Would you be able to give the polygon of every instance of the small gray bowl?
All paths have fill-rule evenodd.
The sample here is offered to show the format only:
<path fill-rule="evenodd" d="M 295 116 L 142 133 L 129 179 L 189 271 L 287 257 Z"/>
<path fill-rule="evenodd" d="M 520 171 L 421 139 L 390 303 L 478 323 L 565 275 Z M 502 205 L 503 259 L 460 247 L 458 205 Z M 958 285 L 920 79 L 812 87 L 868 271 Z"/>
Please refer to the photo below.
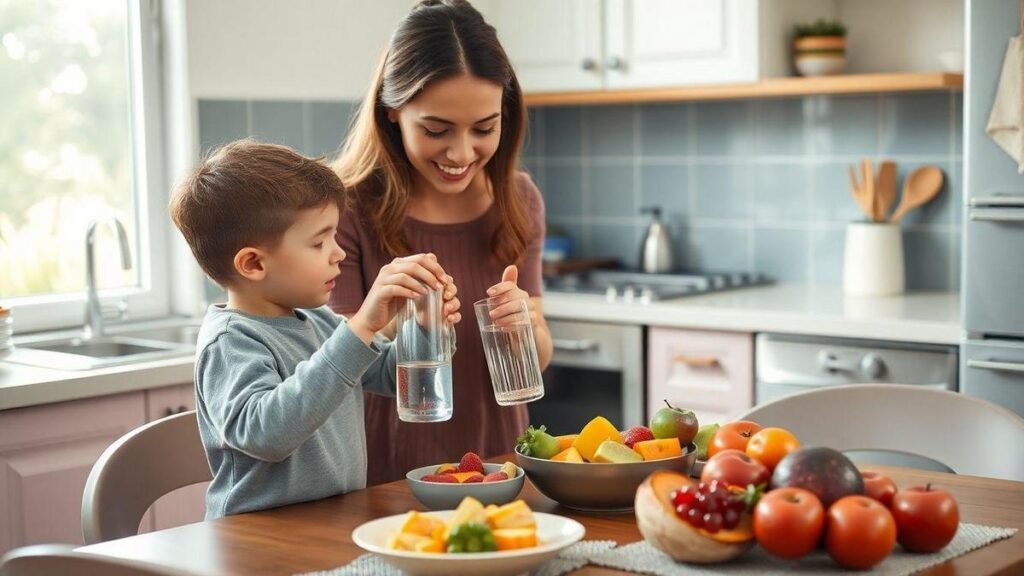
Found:
<path fill-rule="evenodd" d="M 523 469 L 517 466 L 516 477 L 503 481 L 463 484 L 426 482 L 419 479 L 424 476 L 434 474 L 439 465 L 432 465 L 410 470 L 405 477 L 414 496 L 427 508 L 433 510 L 444 510 L 455 509 L 465 496 L 472 496 L 486 506 L 490 504 L 501 505 L 511 502 L 518 496 L 525 482 L 525 474 Z M 486 474 L 501 471 L 502 464 L 483 463 Z"/>
<path fill-rule="evenodd" d="M 696 459 L 696 446 L 690 443 L 681 456 L 659 460 L 619 464 L 605 463 L 582 463 L 553 461 L 526 456 L 516 451 L 517 460 L 529 478 L 541 493 L 565 507 L 586 511 L 627 511 L 633 508 L 636 490 L 646 477 L 657 470 L 673 470 L 688 475 Z"/>

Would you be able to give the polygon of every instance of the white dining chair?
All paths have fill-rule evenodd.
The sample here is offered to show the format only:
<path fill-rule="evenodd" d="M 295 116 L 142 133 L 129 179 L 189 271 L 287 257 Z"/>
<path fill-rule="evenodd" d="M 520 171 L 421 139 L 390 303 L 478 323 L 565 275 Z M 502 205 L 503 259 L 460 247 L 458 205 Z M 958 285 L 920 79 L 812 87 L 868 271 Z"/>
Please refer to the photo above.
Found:
<path fill-rule="evenodd" d="M 823 388 L 785 397 L 752 408 L 737 419 L 754 421 L 763 426 L 783 427 L 794 433 L 803 445 L 827 446 L 847 453 L 886 452 L 896 456 L 874 463 L 911 465 L 920 457 L 940 463 L 955 473 L 1024 481 L 1024 419 L 1007 409 L 984 400 L 950 391 L 898 384 L 859 384 Z"/>
<path fill-rule="evenodd" d="M 61 544 L 42 544 L 21 547 L 10 551 L 0 559 L 0 576 L 185 576 L 189 573 L 140 561 L 112 557 L 76 551 L 74 546 Z"/>
<path fill-rule="evenodd" d="M 211 480 L 212 476 L 201 440 L 195 411 L 188 411 L 163 418 L 129 432 L 106 449 L 91 470 L 84 490 L 82 508 L 82 525 L 85 541 L 90 544 L 137 534 L 141 519 L 152 504 L 162 496 L 176 489 Z"/>

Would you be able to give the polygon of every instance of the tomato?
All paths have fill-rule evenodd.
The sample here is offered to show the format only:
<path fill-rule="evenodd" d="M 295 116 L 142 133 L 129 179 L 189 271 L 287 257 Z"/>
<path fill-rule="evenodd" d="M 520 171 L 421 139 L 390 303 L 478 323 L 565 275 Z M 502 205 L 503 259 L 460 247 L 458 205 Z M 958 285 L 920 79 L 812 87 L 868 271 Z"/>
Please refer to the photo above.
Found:
<path fill-rule="evenodd" d="M 897 491 L 897 487 L 893 480 L 881 474 L 874 472 L 862 472 L 865 495 L 879 501 L 888 508 L 891 508 L 893 497 Z"/>
<path fill-rule="evenodd" d="M 733 449 L 744 451 L 751 436 L 762 429 L 763 427 L 755 422 L 747 421 L 736 421 L 721 426 L 714 434 L 708 448 L 708 455 L 709 459 L 719 452 L 728 449 Z"/>
<path fill-rule="evenodd" d="M 825 511 L 819 499 L 810 491 L 800 488 L 782 488 L 767 492 L 759 501 L 753 512 L 753 530 L 759 545 L 770 553 L 785 559 L 794 559 L 806 555 L 815 548 L 820 539 L 824 525 Z"/>
<path fill-rule="evenodd" d="M 740 450 L 725 450 L 710 458 L 704 466 L 701 476 L 701 482 L 708 484 L 715 480 L 730 485 L 745 487 L 749 484 L 758 485 L 767 483 L 770 478 L 770 474 L 766 467 Z"/>
<path fill-rule="evenodd" d="M 945 490 L 931 488 L 930 484 L 926 486 L 916 486 L 907 488 L 896 493 L 892 503 L 892 513 L 898 529 L 898 540 L 903 548 L 912 552 L 932 553 L 941 549 L 952 540 L 958 530 L 959 520 L 958 506 L 955 499 Z"/>
<path fill-rule="evenodd" d="M 799 448 L 800 444 L 795 435 L 782 428 L 764 428 L 751 436 L 746 446 L 745 452 L 765 465 L 771 472 L 782 458 Z"/>
<path fill-rule="evenodd" d="M 896 524 L 890 511 L 878 501 L 863 495 L 851 495 L 837 500 L 828 510 L 826 514 L 825 544 L 829 555 L 837 562 L 847 568 L 862 570 L 870 568 L 885 559 L 892 551 L 895 545 L 897 532 Z"/>

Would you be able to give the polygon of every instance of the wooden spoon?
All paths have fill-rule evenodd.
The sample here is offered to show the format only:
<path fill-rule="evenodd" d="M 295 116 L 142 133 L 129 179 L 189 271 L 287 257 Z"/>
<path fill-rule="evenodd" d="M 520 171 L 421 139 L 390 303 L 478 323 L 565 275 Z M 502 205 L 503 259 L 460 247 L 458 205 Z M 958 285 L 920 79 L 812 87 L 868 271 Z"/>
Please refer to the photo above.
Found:
<path fill-rule="evenodd" d="M 911 210 L 926 203 L 935 197 L 942 187 L 943 181 L 943 172 L 936 166 L 925 166 L 913 170 L 905 179 L 900 203 L 889 221 L 897 224 L 903 216 Z"/>
<path fill-rule="evenodd" d="M 857 181 L 856 173 L 853 167 L 849 167 L 849 175 L 852 193 L 853 197 L 860 208 L 870 222 L 873 217 L 871 209 L 871 199 L 867 196 L 865 188 Z"/>
<path fill-rule="evenodd" d="M 883 161 L 880 165 L 876 185 L 876 196 L 877 200 L 875 206 L 874 220 L 877 222 L 884 222 L 895 199 L 896 189 L 897 172 L 895 163 L 891 161 Z"/>
<path fill-rule="evenodd" d="M 863 182 L 863 194 L 865 195 L 868 208 L 867 212 L 869 221 L 875 221 L 876 207 L 877 198 L 876 197 L 874 184 L 875 180 L 873 167 L 870 160 L 866 159 L 861 161 L 861 166 Z"/>

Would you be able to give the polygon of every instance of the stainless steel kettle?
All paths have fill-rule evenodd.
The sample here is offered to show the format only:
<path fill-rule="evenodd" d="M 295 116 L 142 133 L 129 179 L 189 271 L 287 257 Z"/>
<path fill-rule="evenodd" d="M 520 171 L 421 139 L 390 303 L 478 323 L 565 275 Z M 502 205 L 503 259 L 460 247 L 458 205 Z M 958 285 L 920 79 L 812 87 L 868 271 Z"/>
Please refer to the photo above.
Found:
<path fill-rule="evenodd" d="M 642 213 L 649 213 L 653 215 L 642 245 L 640 262 L 642 271 L 650 273 L 663 273 L 673 271 L 675 264 L 672 252 L 671 240 L 666 227 L 661 219 L 661 208 L 657 206 L 640 208 Z"/>

